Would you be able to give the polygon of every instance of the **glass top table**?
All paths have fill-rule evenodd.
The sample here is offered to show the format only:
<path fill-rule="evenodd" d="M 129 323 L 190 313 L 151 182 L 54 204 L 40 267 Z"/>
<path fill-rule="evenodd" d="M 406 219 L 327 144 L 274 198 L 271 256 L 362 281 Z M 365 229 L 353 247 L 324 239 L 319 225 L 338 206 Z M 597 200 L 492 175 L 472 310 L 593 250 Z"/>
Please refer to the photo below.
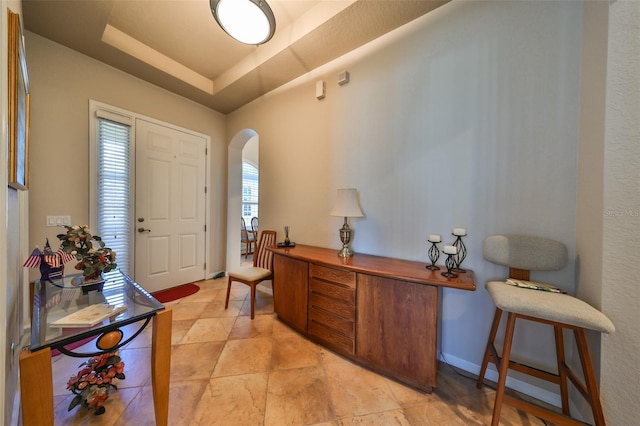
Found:
<path fill-rule="evenodd" d="M 23 425 L 28 426 L 54 425 L 52 365 L 51 361 L 52 349 L 57 349 L 63 354 L 75 357 L 87 357 L 117 350 L 135 338 L 151 323 L 151 378 L 156 425 L 166 426 L 168 422 L 171 346 L 172 311 L 170 307 L 165 307 L 143 288 L 122 272 L 115 271 L 105 274 L 105 282 L 83 285 L 81 274 L 73 274 L 54 281 L 36 281 L 33 294 L 33 307 L 30 345 L 20 353 L 20 389 L 29 389 L 29 394 L 22 397 L 22 411 Z M 95 336 L 97 352 L 78 353 L 69 345 Z M 82 309 L 94 309 L 102 304 L 115 307 L 115 311 L 102 312 L 96 317 L 84 316 L 78 319 L 79 313 L 87 313 Z M 57 326 L 52 323 L 60 321 Z M 124 327 L 135 323 L 132 327 Z"/>
<path fill-rule="evenodd" d="M 48 346 L 71 356 L 84 356 L 88 354 L 67 353 L 63 346 L 86 338 L 119 329 L 125 325 L 145 320 L 144 328 L 155 313 L 165 308 L 153 296 L 121 271 L 117 270 L 106 274 L 104 283 L 96 283 L 83 286 L 81 274 L 71 274 L 57 280 L 47 281 L 35 281 L 30 350 L 35 351 Z M 54 323 L 70 317 L 73 319 L 76 312 L 89 307 L 101 307 L 100 305 L 112 306 L 114 314 L 92 325 L 88 325 L 96 320 L 85 322 L 77 322 L 78 316 L 75 316 L 76 323 L 65 322 L 70 326 L 59 326 Z M 105 349 L 116 349 L 136 337 L 137 333 L 115 347 Z"/>

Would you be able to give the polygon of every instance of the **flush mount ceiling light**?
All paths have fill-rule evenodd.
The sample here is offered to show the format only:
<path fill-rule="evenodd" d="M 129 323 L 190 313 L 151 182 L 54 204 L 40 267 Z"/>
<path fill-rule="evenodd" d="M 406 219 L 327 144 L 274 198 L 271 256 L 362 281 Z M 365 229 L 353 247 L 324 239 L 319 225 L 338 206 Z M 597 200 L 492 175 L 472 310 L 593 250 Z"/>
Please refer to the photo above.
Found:
<path fill-rule="evenodd" d="M 275 18 L 271 9 L 265 0 L 210 0 L 210 7 L 214 17 L 223 30 L 232 37 L 241 42 L 246 44 L 257 45 L 265 43 L 271 39 L 275 31 Z"/>

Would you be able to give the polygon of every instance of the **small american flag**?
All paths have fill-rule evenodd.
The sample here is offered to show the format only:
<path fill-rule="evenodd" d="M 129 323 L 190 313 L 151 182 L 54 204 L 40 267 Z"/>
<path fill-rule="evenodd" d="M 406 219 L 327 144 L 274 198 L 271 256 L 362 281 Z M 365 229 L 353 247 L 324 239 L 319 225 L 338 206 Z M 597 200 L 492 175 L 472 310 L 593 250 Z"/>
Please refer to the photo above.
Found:
<path fill-rule="evenodd" d="M 23 266 L 24 267 L 35 268 L 39 266 L 40 264 L 42 253 L 38 247 L 36 247 L 32 252 L 30 256 L 28 257 Z"/>
<path fill-rule="evenodd" d="M 51 248 L 47 239 L 44 250 L 42 251 L 37 247 L 34 249 L 23 265 L 23 267 L 35 268 L 39 267 L 42 261 L 43 261 L 51 267 L 56 268 L 76 259 L 75 255 L 65 252 L 61 247 L 54 253 Z"/>
<path fill-rule="evenodd" d="M 76 258 L 74 254 L 66 253 L 61 247 L 57 250 L 56 254 L 59 256 L 61 263 L 65 264 L 72 261 L 77 259 Z"/>

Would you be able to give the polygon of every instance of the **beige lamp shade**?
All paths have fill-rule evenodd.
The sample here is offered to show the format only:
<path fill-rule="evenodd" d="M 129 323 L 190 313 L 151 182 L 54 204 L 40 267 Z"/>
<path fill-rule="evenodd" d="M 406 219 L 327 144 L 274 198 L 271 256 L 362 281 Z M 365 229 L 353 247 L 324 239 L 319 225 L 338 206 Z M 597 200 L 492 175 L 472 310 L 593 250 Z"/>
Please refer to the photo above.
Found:
<path fill-rule="evenodd" d="M 360 207 L 358 197 L 357 189 L 353 188 L 349 188 L 345 189 L 337 189 L 337 195 L 336 202 L 333 209 L 330 214 L 331 216 L 348 217 L 363 217 L 364 215 Z"/>

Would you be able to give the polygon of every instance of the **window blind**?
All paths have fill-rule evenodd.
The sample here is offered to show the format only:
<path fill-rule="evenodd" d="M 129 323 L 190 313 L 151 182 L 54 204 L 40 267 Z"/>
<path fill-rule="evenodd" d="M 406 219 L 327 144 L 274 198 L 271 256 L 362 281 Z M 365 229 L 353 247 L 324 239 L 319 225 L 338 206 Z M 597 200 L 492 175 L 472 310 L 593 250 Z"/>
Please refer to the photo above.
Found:
<path fill-rule="evenodd" d="M 97 171 L 97 234 L 101 236 L 106 246 L 116 252 L 117 267 L 129 276 L 132 242 L 131 228 L 133 204 L 131 199 L 130 148 L 130 125 L 109 120 L 98 116 Z"/>

